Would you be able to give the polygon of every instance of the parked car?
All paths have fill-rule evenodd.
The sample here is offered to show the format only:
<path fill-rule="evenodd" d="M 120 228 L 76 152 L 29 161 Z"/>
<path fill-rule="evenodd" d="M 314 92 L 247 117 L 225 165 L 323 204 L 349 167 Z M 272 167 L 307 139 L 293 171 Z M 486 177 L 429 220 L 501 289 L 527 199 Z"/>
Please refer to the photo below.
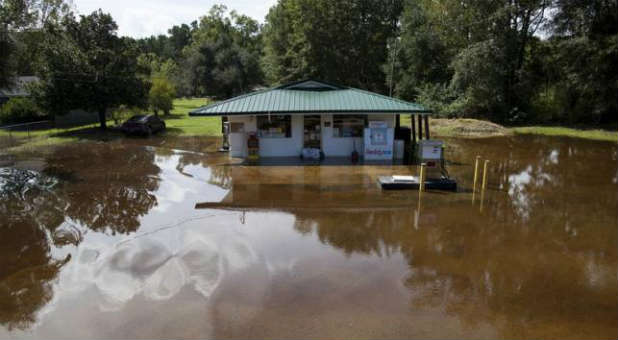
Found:
<path fill-rule="evenodd" d="M 157 132 L 165 130 L 166 126 L 164 121 L 158 117 L 153 115 L 135 115 L 122 124 L 121 130 L 127 134 L 133 134 L 150 135 Z"/>

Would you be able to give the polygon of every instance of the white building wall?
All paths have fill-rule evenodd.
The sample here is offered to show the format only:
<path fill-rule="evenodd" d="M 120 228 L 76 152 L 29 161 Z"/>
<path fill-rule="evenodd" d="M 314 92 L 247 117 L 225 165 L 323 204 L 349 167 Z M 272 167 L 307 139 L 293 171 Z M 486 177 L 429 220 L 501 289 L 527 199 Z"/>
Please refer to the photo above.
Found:
<path fill-rule="evenodd" d="M 299 156 L 303 148 L 304 128 L 304 117 L 301 115 L 291 115 L 291 137 L 287 138 L 260 138 L 260 157 L 276 157 Z M 322 117 L 322 148 L 326 157 L 335 156 L 348 157 L 354 149 L 354 145 L 361 156 L 364 152 L 364 141 L 362 137 L 333 137 L 332 120 L 332 115 L 325 113 Z M 234 157 L 247 157 L 247 148 L 246 143 L 249 132 L 257 132 L 257 118 L 254 116 L 230 116 L 229 119 L 230 124 L 240 122 L 244 123 L 244 132 L 240 133 L 230 133 L 229 139 L 230 145 L 230 155 Z M 391 114 L 371 114 L 367 116 L 369 121 L 376 120 L 386 121 L 389 128 L 395 127 L 395 116 Z M 330 122 L 330 126 L 326 127 L 326 122 Z"/>
<path fill-rule="evenodd" d="M 303 115 L 291 115 L 291 137 L 287 138 L 260 138 L 259 145 L 260 147 L 259 152 L 261 157 L 275 157 L 298 156 L 300 155 L 303 145 Z"/>
<path fill-rule="evenodd" d="M 355 146 L 360 155 L 364 155 L 364 142 L 363 137 L 333 137 L 332 120 L 332 115 L 326 114 L 322 116 L 322 145 L 323 151 L 326 157 L 333 156 L 337 157 L 342 156 L 350 156 Z M 386 121 L 389 128 L 395 126 L 395 116 L 391 114 L 371 114 L 367 116 L 369 121 L 376 120 Z M 330 127 L 325 127 L 325 122 L 330 122 Z"/>
<path fill-rule="evenodd" d="M 242 132 L 234 133 L 236 132 L 230 132 L 229 136 L 230 150 L 230 156 L 235 157 L 239 157 L 243 158 L 247 156 L 247 142 L 248 132 L 256 132 L 256 121 L 255 117 L 247 116 L 229 116 L 230 130 L 232 123 L 243 123 L 244 129 Z"/>
<path fill-rule="evenodd" d="M 303 115 L 291 115 L 291 137 L 287 138 L 259 138 L 259 151 L 260 157 L 276 157 L 299 156 L 301 152 L 303 144 Z M 247 139 L 250 132 L 257 132 L 257 120 L 256 116 L 229 116 L 230 125 L 233 123 L 244 123 L 244 132 L 240 133 L 230 133 L 229 139 L 230 145 L 230 155 L 234 157 L 247 157 Z"/>

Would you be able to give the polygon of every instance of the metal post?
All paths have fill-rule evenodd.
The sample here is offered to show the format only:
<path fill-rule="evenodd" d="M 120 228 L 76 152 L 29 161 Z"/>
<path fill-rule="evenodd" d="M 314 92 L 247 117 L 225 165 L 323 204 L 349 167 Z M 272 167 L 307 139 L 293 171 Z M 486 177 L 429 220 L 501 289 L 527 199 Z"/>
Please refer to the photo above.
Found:
<path fill-rule="evenodd" d="M 482 190 L 483 192 L 486 188 L 487 180 L 487 171 L 489 160 L 485 160 L 484 165 L 483 175 L 482 186 Z"/>
<path fill-rule="evenodd" d="M 485 191 L 483 190 L 481 191 L 480 206 L 479 210 L 482 214 L 483 210 L 484 204 L 484 199 Z"/>
<path fill-rule="evenodd" d="M 422 122 L 422 115 L 418 115 L 417 118 L 418 118 L 418 122 L 419 142 L 423 139 Z"/>
<path fill-rule="evenodd" d="M 428 118 L 428 114 L 424 115 L 425 127 L 425 133 L 426 139 L 430 139 L 429 127 Z"/>
<path fill-rule="evenodd" d="M 420 167 L 419 176 L 419 200 L 421 199 L 422 193 L 425 189 L 425 168 L 426 164 L 425 163 L 421 163 Z"/>
<path fill-rule="evenodd" d="M 411 114 L 410 116 L 411 120 L 411 132 L 412 140 L 413 144 L 416 144 L 416 130 L 415 115 Z"/>
<path fill-rule="evenodd" d="M 480 155 L 477 155 L 475 161 L 474 171 L 473 188 L 472 203 L 474 203 L 475 199 L 476 187 L 477 183 L 478 173 L 479 161 L 481 157 Z"/>
<path fill-rule="evenodd" d="M 480 211 L 482 214 L 483 210 L 484 200 L 485 192 L 487 181 L 487 171 L 489 160 L 485 160 L 484 165 L 483 174 L 482 185 L 481 194 Z"/>

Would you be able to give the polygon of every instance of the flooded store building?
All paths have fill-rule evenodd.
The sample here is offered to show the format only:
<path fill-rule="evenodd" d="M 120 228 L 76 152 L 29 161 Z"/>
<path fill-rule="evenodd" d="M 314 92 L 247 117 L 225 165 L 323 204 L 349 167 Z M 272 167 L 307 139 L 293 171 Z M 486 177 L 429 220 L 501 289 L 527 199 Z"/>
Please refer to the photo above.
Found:
<path fill-rule="evenodd" d="M 230 155 L 234 157 L 301 157 L 305 158 L 348 157 L 354 154 L 367 160 L 389 160 L 403 158 L 405 143 L 416 138 L 415 123 L 405 137 L 400 137 L 399 114 L 412 114 L 412 122 L 418 121 L 418 135 L 421 140 L 423 133 L 422 124 L 425 123 L 425 135 L 428 139 L 428 130 L 427 117 L 431 112 L 421 105 L 358 89 L 341 86 L 314 80 L 305 80 L 269 89 L 254 92 L 204 106 L 191 112 L 191 116 L 221 116 L 227 118 L 229 130 L 229 138 Z"/>

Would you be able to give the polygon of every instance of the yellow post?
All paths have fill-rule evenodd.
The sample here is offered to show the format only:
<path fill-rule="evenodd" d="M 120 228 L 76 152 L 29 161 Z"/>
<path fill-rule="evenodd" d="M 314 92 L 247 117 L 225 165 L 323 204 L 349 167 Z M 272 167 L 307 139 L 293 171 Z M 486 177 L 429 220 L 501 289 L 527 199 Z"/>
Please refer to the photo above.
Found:
<path fill-rule="evenodd" d="M 478 176 L 478 171 L 479 161 L 481 157 L 480 155 L 477 155 L 475 161 L 474 172 L 473 189 L 472 200 L 472 204 L 474 204 L 475 198 L 476 188 Z"/>
<path fill-rule="evenodd" d="M 482 182 L 481 196 L 480 211 L 481 212 L 483 211 L 483 207 L 484 201 L 485 192 L 487 181 L 487 171 L 489 160 L 485 160 L 484 163 L 483 175 Z"/>
<path fill-rule="evenodd" d="M 484 200 L 485 191 L 483 190 L 481 191 L 480 206 L 480 211 L 482 214 L 483 210 Z"/>
<path fill-rule="evenodd" d="M 419 176 L 419 198 L 420 200 L 421 195 L 424 190 L 425 186 L 425 168 L 426 164 L 425 163 L 421 163 L 420 167 Z"/>
<path fill-rule="evenodd" d="M 485 160 L 484 165 L 483 173 L 482 188 L 483 192 L 486 188 L 487 180 L 487 171 L 489 160 Z"/>
<path fill-rule="evenodd" d="M 478 175 L 478 171 L 479 161 L 481 157 L 480 155 L 477 155 L 475 161 L 474 173 L 473 190 L 473 194 L 476 190 L 476 187 Z"/>

